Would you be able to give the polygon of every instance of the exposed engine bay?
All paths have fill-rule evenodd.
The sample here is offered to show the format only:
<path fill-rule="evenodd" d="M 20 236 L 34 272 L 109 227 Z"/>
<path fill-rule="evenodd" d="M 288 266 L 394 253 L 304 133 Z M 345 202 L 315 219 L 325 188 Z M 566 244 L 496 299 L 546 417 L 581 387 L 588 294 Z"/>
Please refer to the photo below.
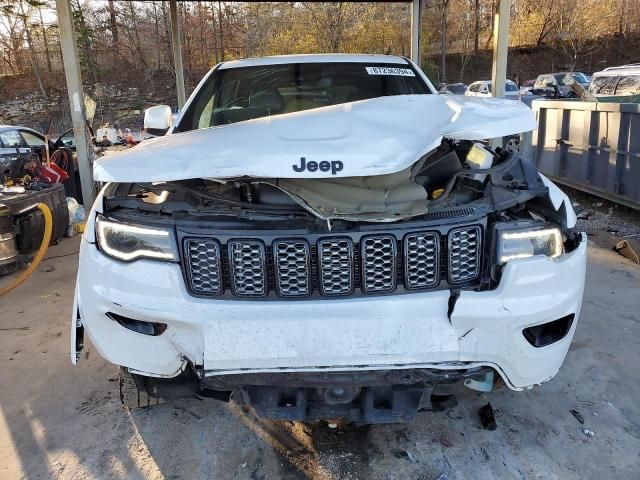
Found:
<path fill-rule="evenodd" d="M 114 184 L 106 198 L 108 210 L 130 209 L 180 218 L 181 214 L 198 215 L 220 215 L 251 219 L 293 216 L 299 217 L 309 213 L 323 221 L 344 220 L 359 222 L 394 222 L 455 208 L 465 207 L 488 213 L 520 206 L 533 199 L 546 197 L 547 188 L 533 165 L 516 154 L 501 150 L 493 152 L 481 144 L 465 141 L 444 140 L 441 145 L 408 168 L 397 173 L 373 176 L 312 179 L 279 179 L 242 177 L 235 179 L 195 179 L 172 182 Z"/>

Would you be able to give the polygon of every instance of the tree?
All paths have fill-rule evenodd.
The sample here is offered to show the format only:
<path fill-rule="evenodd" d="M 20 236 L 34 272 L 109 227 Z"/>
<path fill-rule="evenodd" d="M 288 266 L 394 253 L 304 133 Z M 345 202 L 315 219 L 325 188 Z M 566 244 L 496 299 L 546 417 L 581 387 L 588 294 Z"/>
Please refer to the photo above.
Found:
<path fill-rule="evenodd" d="M 118 30 L 116 11 L 113 0 L 109 0 L 107 6 L 109 14 L 109 27 L 111 31 L 112 40 L 111 47 L 113 59 L 113 66 L 117 65 L 118 59 L 119 34 Z"/>
<path fill-rule="evenodd" d="M 598 0 L 560 0 L 560 15 L 556 39 L 556 48 L 563 52 L 568 62 L 568 70 L 574 70 L 580 58 L 593 53 L 601 48 L 601 44 L 596 40 L 601 36 L 611 31 L 611 22 L 615 20 L 615 13 L 610 10 L 609 5 Z"/>
<path fill-rule="evenodd" d="M 446 83 L 446 65 L 447 43 L 447 17 L 449 2 L 449 0 L 440 0 L 441 18 L 441 59 L 440 80 L 442 83 Z"/>
<path fill-rule="evenodd" d="M 23 43 L 23 34 L 21 30 L 21 25 L 23 25 L 21 18 L 16 9 L 16 3 L 12 0 L 0 0 L 0 23 L 3 34 L 0 40 L 5 53 L 4 57 L 6 62 L 13 73 L 18 73 L 22 71 L 23 65 L 22 59 L 20 54 Z"/>
<path fill-rule="evenodd" d="M 45 56 L 47 65 L 47 69 L 50 74 L 52 71 L 51 58 L 49 48 L 49 40 L 47 34 L 47 30 L 44 23 L 42 12 L 44 4 L 37 7 L 39 16 L 40 24 L 40 30 L 42 35 L 42 39 L 45 51 Z"/>
<path fill-rule="evenodd" d="M 26 1 L 20 0 L 18 1 L 20 17 L 23 23 L 25 36 L 32 62 L 34 73 L 42 96 L 47 103 L 49 100 L 47 92 L 43 82 L 33 44 L 31 32 L 31 26 L 28 21 L 29 17 L 25 8 Z M 28 7 L 38 7 L 42 6 L 42 3 L 31 0 L 28 3 Z"/>
<path fill-rule="evenodd" d="M 80 62 L 87 68 L 89 75 L 89 80 L 94 83 L 97 79 L 97 64 L 92 46 L 95 45 L 95 29 L 85 20 L 85 8 L 88 8 L 78 0 L 72 0 L 71 5 L 74 24 L 74 29 L 79 49 Z"/>

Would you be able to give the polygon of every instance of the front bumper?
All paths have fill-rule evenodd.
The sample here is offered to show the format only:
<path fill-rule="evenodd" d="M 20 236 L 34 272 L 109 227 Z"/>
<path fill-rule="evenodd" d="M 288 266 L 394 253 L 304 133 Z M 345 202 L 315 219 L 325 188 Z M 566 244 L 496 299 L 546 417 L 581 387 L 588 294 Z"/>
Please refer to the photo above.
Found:
<path fill-rule="evenodd" d="M 101 355 L 109 361 L 145 375 L 161 377 L 175 377 L 191 363 L 200 367 L 207 376 L 271 372 L 302 372 L 372 370 L 392 370 L 414 368 L 456 369 L 489 366 L 497 370 L 511 389 L 520 390 L 549 380 L 556 374 L 565 357 L 575 330 L 583 294 L 586 263 L 586 240 L 584 236 L 577 249 L 554 260 L 538 257 L 513 261 L 506 265 L 498 289 L 482 292 L 462 291 L 451 313 L 449 290 L 389 296 L 297 301 L 253 301 L 201 299 L 188 295 L 179 265 L 143 260 L 128 264 L 119 263 L 101 254 L 92 244 L 82 241 L 72 334 L 72 359 L 76 362 L 75 332 L 82 327 Z M 523 328 L 552 321 L 575 313 L 571 329 L 564 338 L 546 347 L 534 348 L 522 335 Z M 147 322 L 167 323 L 167 330 L 159 336 L 148 336 L 130 331 L 106 316 L 108 312 Z"/>

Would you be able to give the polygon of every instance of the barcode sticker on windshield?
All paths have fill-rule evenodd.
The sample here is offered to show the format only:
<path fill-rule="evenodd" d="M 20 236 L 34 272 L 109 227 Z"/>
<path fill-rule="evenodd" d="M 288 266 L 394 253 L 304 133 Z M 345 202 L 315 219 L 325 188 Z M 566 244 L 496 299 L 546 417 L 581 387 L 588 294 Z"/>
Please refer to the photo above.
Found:
<path fill-rule="evenodd" d="M 414 71 L 410 69 L 391 67 L 366 67 L 366 70 L 369 75 L 381 75 L 404 76 L 408 76 L 415 77 Z"/>

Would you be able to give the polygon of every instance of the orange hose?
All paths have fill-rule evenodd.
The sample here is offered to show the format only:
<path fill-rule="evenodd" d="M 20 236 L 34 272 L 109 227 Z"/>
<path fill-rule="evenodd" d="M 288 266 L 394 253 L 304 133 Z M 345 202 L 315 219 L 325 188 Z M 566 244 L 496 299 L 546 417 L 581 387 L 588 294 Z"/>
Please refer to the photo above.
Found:
<path fill-rule="evenodd" d="M 51 211 L 47 205 L 43 203 L 39 203 L 37 206 L 42 212 L 44 216 L 45 226 L 42 242 L 34 258 L 29 267 L 7 286 L 0 288 L 0 296 L 8 293 L 19 286 L 26 281 L 39 265 L 45 255 L 49 245 L 52 233 L 53 220 Z"/>

